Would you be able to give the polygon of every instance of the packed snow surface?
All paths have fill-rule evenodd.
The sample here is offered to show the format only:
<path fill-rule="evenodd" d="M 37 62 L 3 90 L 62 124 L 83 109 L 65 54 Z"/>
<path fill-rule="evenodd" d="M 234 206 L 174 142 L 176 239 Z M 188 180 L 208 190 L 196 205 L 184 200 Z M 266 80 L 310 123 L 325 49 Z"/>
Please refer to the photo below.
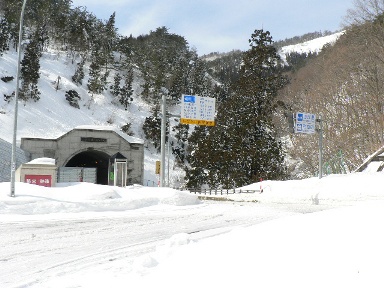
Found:
<path fill-rule="evenodd" d="M 246 188 L 263 189 L 262 193 L 230 195 L 212 195 L 217 201 L 199 200 L 195 194 L 168 188 L 133 186 L 123 188 L 85 183 L 63 184 L 59 187 L 49 188 L 16 182 L 16 198 L 9 197 L 9 182 L 0 183 L 0 287 L 238 287 L 383 287 L 384 237 L 382 230 L 384 215 L 384 198 L 383 173 L 356 173 L 290 181 L 267 181 L 254 184 Z"/>

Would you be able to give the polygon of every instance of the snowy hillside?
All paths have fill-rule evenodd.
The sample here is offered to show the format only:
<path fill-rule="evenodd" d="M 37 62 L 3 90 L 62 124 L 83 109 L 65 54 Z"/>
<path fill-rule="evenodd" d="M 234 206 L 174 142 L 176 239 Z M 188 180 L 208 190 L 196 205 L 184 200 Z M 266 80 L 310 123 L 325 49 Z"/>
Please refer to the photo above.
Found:
<path fill-rule="evenodd" d="M 316 53 L 320 52 L 324 46 L 324 45 L 329 44 L 334 44 L 340 36 L 344 34 L 345 33 L 343 30 L 342 32 L 338 32 L 331 35 L 329 35 L 308 41 L 299 44 L 286 46 L 279 50 L 279 53 L 283 61 L 286 61 L 286 55 L 293 52 L 296 52 L 301 54 Z"/>
<path fill-rule="evenodd" d="M 141 128 L 146 117 L 150 115 L 150 107 L 136 96 L 126 112 L 121 105 L 112 103 L 113 98 L 108 91 L 102 95 L 96 95 L 92 98 L 86 91 L 87 76 L 83 81 L 83 86 L 76 86 L 71 80 L 76 67 L 76 62 L 72 62 L 64 53 L 50 50 L 45 52 L 40 60 L 40 78 L 38 84 L 42 96 L 38 102 L 31 101 L 27 103 L 19 102 L 17 141 L 24 137 L 56 138 L 76 127 L 82 125 L 93 125 L 112 126 L 119 130 L 126 123 L 131 123 L 131 129 L 135 137 L 144 139 Z M 0 80 L 0 119 L 1 127 L 0 138 L 12 143 L 14 113 L 14 101 L 7 103 L 4 99 L 3 94 L 9 95 L 17 88 L 15 79 L 6 83 Z M 0 59 L 0 77 L 9 76 L 16 76 L 17 52 L 5 52 Z M 155 168 L 155 162 L 160 156 L 152 154 L 150 150 L 146 149 L 145 156 L 144 178 L 146 182 L 157 183 L 157 179 L 153 172 Z M 80 109 L 70 106 L 65 97 L 65 92 L 71 89 L 76 90 L 82 98 L 79 102 Z M 139 84 L 136 80 L 133 87 L 138 95 Z M 60 77 L 59 89 L 56 90 L 58 77 Z"/>
<path fill-rule="evenodd" d="M 139 98 L 140 90 L 139 80 L 136 76 L 133 86 L 135 95 L 134 100 L 126 111 L 121 105 L 113 103 L 113 96 L 108 92 L 97 94 L 92 97 L 88 94 L 86 85 L 88 78 L 86 76 L 82 86 L 78 86 L 71 81 L 76 68 L 76 58 L 74 62 L 63 52 L 49 50 L 44 52 L 40 60 L 40 78 L 38 84 L 41 95 L 39 102 L 19 103 L 17 139 L 18 143 L 22 137 L 56 138 L 76 127 L 82 125 L 93 125 L 112 126 L 118 129 L 127 123 L 131 123 L 131 129 L 137 138 L 145 139 L 141 128 L 145 118 L 149 116 L 151 107 Z M 7 103 L 4 99 L 3 95 L 9 95 L 16 89 L 16 81 L 4 82 L 0 80 L 0 119 L 1 127 L 0 138 L 12 143 L 14 113 L 14 101 Z M 303 53 L 318 52 L 327 43 L 334 43 L 343 32 L 323 37 L 300 44 L 287 46 L 281 49 L 280 53 L 284 60 L 287 53 L 295 51 Z M 16 76 L 17 54 L 14 50 L 5 53 L 0 58 L 0 77 Z M 155 174 L 155 162 L 160 156 L 146 148 L 145 156 L 144 179 L 145 183 L 157 183 L 157 178 Z M 76 90 L 82 98 L 79 102 L 80 110 L 69 105 L 65 98 L 65 92 L 72 89 Z M 181 172 L 174 172 L 173 178 L 178 179 L 183 177 Z M 113 83 L 113 72 L 111 74 L 109 83 Z M 84 74 L 88 75 L 86 65 Z M 8 159 L 10 155 L 1 156 Z M 170 111 L 174 113 L 178 111 Z"/>

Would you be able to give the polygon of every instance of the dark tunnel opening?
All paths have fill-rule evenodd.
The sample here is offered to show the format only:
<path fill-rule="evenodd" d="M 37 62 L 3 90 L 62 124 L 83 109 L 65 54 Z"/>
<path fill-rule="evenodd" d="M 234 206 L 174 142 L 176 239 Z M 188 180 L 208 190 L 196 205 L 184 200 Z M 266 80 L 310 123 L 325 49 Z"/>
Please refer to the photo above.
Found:
<path fill-rule="evenodd" d="M 76 167 L 93 168 L 97 168 L 97 177 L 96 184 L 108 185 L 108 170 L 109 156 L 103 152 L 91 150 L 88 151 L 82 152 L 76 155 L 70 159 L 66 165 L 66 167 Z"/>

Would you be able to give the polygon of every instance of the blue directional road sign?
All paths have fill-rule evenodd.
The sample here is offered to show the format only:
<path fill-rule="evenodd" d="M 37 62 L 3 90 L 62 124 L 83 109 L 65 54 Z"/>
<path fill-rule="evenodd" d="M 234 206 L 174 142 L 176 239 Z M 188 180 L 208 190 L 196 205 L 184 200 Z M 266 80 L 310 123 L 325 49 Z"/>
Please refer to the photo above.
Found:
<path fill-rule="evenodd" d="M 295 120 L 295 124 L 294 129 L 295 127 L 295 133 L 311 134 L 315 133 L 315 131 L 316 115 L 314 114 L 298 112 L 296 114 Z"/>

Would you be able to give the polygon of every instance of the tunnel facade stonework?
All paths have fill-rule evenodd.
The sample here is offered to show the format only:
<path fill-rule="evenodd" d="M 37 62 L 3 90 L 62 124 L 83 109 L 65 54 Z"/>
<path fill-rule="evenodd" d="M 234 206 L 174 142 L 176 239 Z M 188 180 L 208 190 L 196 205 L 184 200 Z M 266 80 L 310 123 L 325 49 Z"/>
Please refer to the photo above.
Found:
<path fill-rule="evenodd" d="M 119 152 L 127 159 L 127 164 L 128 184 L 143 184 L 144 162 L 144 144 L 143 140 L 128 135 L 112 127 L 88 126 L 79 126 L 55 139 L 33 138 L 21 138 L 21 149 L 29 152 L 32 159 L 46 157 L 55 159 L 57 167 L 64 167 L 68 164 L 73 163 L 72 159 L 76 158 L 76 163 L 81 163 L 81 159 L 77 159 L 83 155 L 92 155 L 95 159 L 95 167 L 103 161 L 105 166 L 106 155 L 110 157 Z M 98 163 L 97 155 L 103 155 Z M 85 162 L 89 162 L 88 158 Z"/>

